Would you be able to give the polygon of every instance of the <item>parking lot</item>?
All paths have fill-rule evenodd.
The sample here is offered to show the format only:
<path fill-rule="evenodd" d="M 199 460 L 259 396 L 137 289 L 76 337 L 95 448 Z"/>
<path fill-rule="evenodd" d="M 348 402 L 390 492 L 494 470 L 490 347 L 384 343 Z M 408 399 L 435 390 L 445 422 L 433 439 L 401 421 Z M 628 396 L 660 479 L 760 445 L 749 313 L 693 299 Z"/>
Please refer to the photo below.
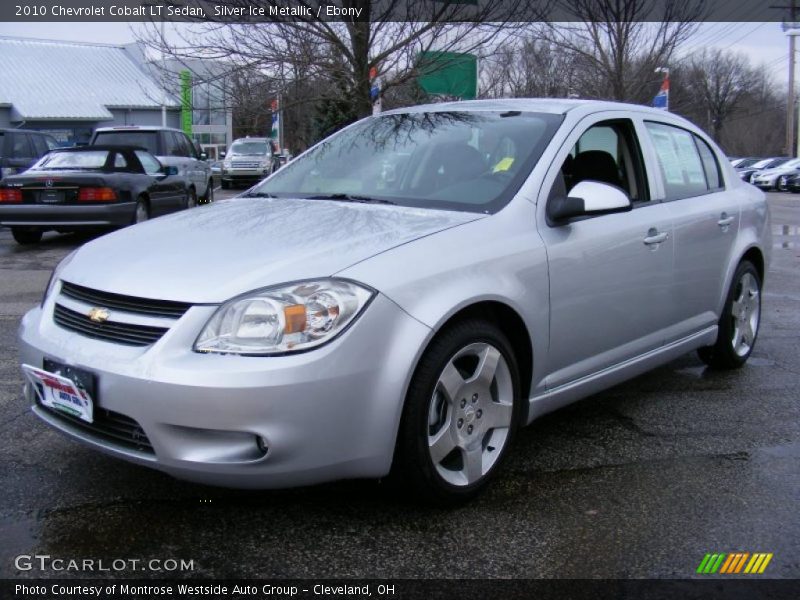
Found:
<path fill-rule="evenodd" d="M 694 354 L 545 417 L 521 432 L 506 468 L 488 492 L 472 503 L 450 511 L 419 506 L 380 482 L 354 481 L 286 491 L 236 491 L 193 485 L 101 455 L 65 438 L 38 421 L 23 401 L 15 337 L 20 317 L 39 300 L 54 265 L 86 237 L 48 234 L 39 246 L 17 247 L 7 229 L 0 229 L 0 444 L 3 460 L 0 469 L 0 577 L 93 576 L 83 573 L 16 569 L 14 556 L 39 553 L 62 558 L 192 560 L 193 572 L 168 574 L 220 577 L 509 577 L 532 578 L 692 577 L 706 552 L 767 552 L 775 554 L 764 576 L 800 578 L 800 402 L 798 396 L 800 369 L 800 195 L 770 194 L 774 241 L 773 260 L 766 280 L 760 338 L 748 365 L 740 371 L 720 373 L 707 370 Z M 162 571 L 121 572 L 119 576 L 163 576 Z M 236 193 L 217 191 L 217 199 Z"/>

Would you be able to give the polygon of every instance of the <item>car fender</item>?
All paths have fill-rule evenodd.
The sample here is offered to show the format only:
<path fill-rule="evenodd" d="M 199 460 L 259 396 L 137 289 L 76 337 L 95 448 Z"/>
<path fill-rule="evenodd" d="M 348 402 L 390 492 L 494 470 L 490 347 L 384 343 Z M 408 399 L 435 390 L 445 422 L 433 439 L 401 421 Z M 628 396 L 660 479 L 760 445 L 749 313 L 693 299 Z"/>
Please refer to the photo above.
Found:
<path fill-rule="evenodd" d="M 391 249 L 335 274 L 365 283 L 389 298 L 410 315 L 431 329 L 426 345 L 455 314 L 479 302 L 498 302 L 514 310 L 525 322 L 534 357 L 545 356 L 549 340 L 549 276 L 546 252 L 535 225 L 535 206 L 522 197 L 518 196 L 499 213 L 448 229 Z M 546 364 L 534 359 L 531 393 L 535 391 L 539 381 L 543 382 Z"/>

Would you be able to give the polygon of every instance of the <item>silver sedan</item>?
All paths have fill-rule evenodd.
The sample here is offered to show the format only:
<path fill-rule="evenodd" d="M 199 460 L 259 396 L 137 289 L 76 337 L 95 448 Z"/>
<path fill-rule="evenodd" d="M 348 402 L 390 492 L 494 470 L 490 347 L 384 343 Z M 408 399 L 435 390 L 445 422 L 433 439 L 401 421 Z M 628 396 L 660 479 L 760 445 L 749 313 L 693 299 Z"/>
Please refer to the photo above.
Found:
<path fill-rule="evenodd" d="M 518 428 L 544 414 L 694 350 L 714 369 L 740 368 L 751 354 L 759 329 L 762 286 L 771 248 L 768 210 L 762 192 L 741 182 L 719 148 L 696 126 L 670 113 L 634 105 L 568 100 L 503 100 L 440 104 L 388 112 L 356 123 L 325 140 L 239 198 L 170 215 L 96 239 L 72 253 L 56 268 L 41 304 L 24 316 L 19 335 L 26 398 L 42 421 L 97 450 L 193 481 L 234 487 L 287 487 L 344 478 L 397 476 L 432 501 L 451 502 L 473 497 L 497 473 Z"/>

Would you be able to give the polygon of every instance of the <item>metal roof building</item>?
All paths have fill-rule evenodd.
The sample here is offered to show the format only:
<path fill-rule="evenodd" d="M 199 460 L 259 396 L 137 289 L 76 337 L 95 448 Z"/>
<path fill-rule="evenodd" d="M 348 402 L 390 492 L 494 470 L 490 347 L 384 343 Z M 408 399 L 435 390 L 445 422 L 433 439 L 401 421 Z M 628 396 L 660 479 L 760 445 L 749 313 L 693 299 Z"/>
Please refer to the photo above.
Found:
<path fill-rule="evenodd" d="M 118 46 L 6 37 L 0 37 L 0 127 L 17 127 L 47 131 L 65 145 L 88 141 L 94 128 L 101 126 L 128 125 L 155 125 L 180 126 L 180 106 L 177 98 L 167 92 L 148 74 L 144 54 L 137 44 Z"/>

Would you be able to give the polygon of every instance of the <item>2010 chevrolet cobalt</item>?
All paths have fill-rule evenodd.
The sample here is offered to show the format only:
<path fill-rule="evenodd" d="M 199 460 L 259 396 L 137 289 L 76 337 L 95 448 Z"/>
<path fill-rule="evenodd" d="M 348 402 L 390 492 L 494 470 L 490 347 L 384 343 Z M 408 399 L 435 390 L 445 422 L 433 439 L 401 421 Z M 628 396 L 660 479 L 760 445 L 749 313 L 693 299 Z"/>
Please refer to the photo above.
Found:
<path fill-rule="evenodd" d="M 740 368 L 752 353 L 760 325 L 760 294 L 771 249 L 768 211 L 762 192 L 741 182 L 718 147 L 701 130 L 673 114 L 632 105 L 562 100 L 470 101 L 417 107 L 364 119 L 327 139 L 237 199 L 156 219 L 92 241 L 66 257 L 55 270 L 42 302 L 24 317 L 19 334 L 27 398 L 41 420 L 98 450 L 193 481 L 239 487 L 291 486 L 342 478 L 382 477 L 394 470 L 431 499 L 446 501 L 470 498 L 495 475 L 520 425 L 695 349 L 714 368 Z"/>

